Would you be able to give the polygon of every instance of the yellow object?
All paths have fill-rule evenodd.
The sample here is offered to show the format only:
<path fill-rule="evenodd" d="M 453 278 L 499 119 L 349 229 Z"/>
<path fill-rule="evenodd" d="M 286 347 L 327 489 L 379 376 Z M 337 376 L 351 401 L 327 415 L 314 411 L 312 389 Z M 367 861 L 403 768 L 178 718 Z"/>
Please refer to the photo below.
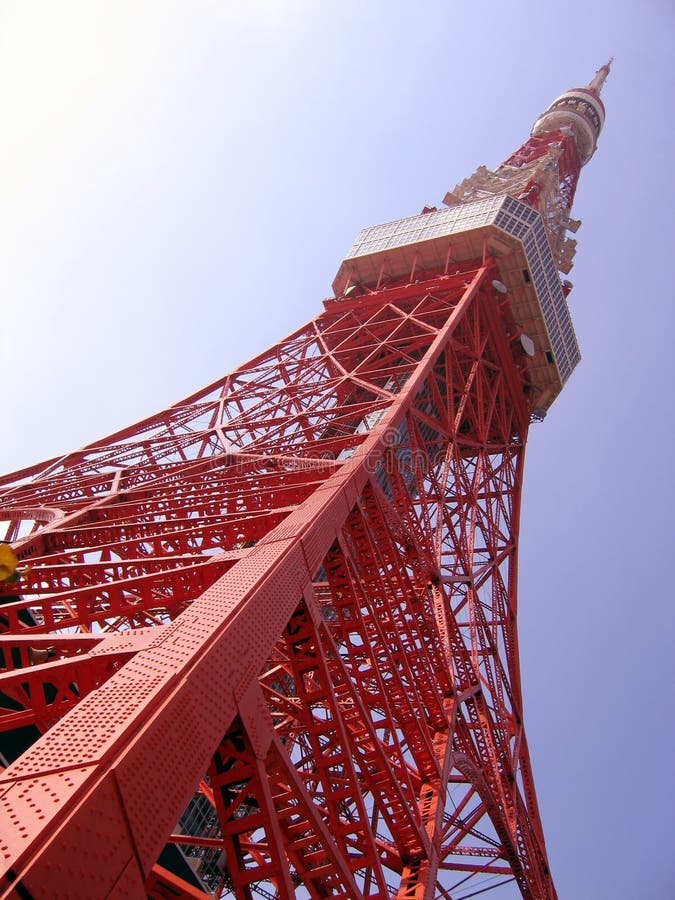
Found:
<path fill-rule="evenodd" d="M 0 544 L 0 582 L 9 580 L 16 570 L 19 563 L 18 558 L 12 549 L 8 544 Z"/>

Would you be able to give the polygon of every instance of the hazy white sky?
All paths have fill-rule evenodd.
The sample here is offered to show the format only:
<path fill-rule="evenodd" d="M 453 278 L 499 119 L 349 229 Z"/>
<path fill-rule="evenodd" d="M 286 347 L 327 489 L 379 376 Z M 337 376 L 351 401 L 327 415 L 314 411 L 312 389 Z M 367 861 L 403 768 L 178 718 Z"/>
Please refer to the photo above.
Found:
<path fill-rule="evenodd" d="M 663 899 L 675 896 L 675 863 L 670 849 L 674 783 L 672 555 L 673 307 L 670 283 L 675 14 L 667 0 L 509 4 L 434 2 L 248 2 L 24 2 L 0 4 L 0 105 L 4 124 L 0 150 L 0 350 L 4 368 L 0 470 L 8 471 L 69 450 L 150 414 L 227 371 L 317 313 L 347 247 L 360 227 L 416 213 L 483 163 L 494 167 L 524 140 L 534 119 L 560 91 L 586 82 L 611 54 L 617 58 L 604 92 L 608 118 L 596 155 L 583 173 L 575 209 L 582 221 L 570 303 L 584 359 L 543 425 L 533 428 L 528 455 L 521 550 L 521 646 L 527 727 L 551 864 L 561 900 Z"/>

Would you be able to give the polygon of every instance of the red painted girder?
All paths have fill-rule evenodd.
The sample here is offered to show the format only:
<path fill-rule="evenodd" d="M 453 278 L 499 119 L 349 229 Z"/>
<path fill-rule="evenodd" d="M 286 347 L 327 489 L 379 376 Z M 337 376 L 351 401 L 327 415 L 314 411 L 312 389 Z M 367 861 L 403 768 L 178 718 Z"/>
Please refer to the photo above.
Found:
<path fill-rule="evenodd" d="M 155 864 L 145 882 L 145 889 L 150 900 L 210 900 L 212 895 L 199 890 L 159 864 Z"/>
<path fill-rule="evenodd" d="M 4 666 L 0 673 L 0 695 L 4 695 L 23 707 L 19 710 L 8 708 L 0 699 L 0 732 L 34 724 L 44 732 L 83 698 L 115 673 L 127 659 L 157 637 L 164 626 L 150 629 L 139 629 L 118 634 L 51 635 L 47 637 L 35 634 L 0 636 L 0 652 Z"/>

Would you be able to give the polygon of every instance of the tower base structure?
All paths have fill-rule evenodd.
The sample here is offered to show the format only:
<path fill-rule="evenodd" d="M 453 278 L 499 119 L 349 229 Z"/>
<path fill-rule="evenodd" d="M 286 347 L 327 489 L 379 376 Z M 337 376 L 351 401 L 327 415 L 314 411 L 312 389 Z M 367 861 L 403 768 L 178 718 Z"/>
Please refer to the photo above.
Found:
<path fill-rule="evenodd" d="M 362 231 L 348 254 L 320 315 L 242 367 L 183 401 L 107 439 L 0 479 L 0 514 L 11 548 L 0 546 L 0 892 L 3 897 L 309 897 L 465 900 L 510 881 L 530 900 L 554 899 L 523 724 L 516 623 L 518 538 L 524 452 L 530 421 L 542 419 L 580 358 L 558 269 L 572 259 L 566 232 L 580 167 L 592 155 L 605 113 L 598 93 L 610 67 L 604 66 L 588 87 L 564 93 L 538 121 L 531 139 L 494 173 L 481 170 L 445 197 L 450 207 Z"/>
<path fill-rule="evenodd" d="M 244 898 L 256 888 L 290 898 L 302 883 L 312 896 L 380 897 L 423 898 L 472 876 L 517 880 L 525 896 L 552 897 L 522 722 L 516 635 L 516 558 L 523 454 L 528 425 L 526 362 L 508 300 L 493 284 L 502 273 L 488 256 L 477 264 L 466 262 L 330 303 L 322 315 L 278 346 L 200 394 L 102 443 L 19 476 L 2 509 L 17 526 L 31 516 L 41 527 L 15 544 L 30 569 L 21 581 L 21 596 L 3 597 L 3 696 L 16 700 L 2 709 L 4 728 L 31 725 L 47 733 L 0 776 L 9 842 L 5 888 L 37 894 L 46 883 L 85 896 L 140 894 L 165 842 L 219 851 L 223 884 Z M 196 791 L 213 807 L 209 834 L 176 834 L 176 821 Z M 30 658 L 48 647 L 49 658 L 29 667 Z"/>

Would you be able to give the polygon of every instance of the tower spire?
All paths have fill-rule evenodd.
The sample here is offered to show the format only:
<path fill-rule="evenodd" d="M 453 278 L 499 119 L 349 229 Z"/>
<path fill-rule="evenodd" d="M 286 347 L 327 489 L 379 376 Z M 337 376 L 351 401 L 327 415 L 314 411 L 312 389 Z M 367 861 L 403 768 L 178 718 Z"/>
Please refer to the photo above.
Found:
<path fill-rule="evenodd" d="M 609 61 L 604 65 L 600 67 L 593 78 L 589 83 L 587 87 L 592 92 L 599 98 L 604 83 L 610 72 L 611 65 L 613 61 L 613 57 L 610 57 Z"/>
<path fill-rule="evenodd" d="M 570 271 L 576 242 L 566 236 L 567 230 L 576 231 L 580 223 L 570 218 L 574 196 L 581 168 L 588 162 L 595 151 L 605 117 L 605 107 L 599 95 L 610 70 L 612 58 L 595 73 L 587 87 L 572 88 L 556 98 L 534 123 L 530 137 L 493 172 L 483 166 L 445 195 L 444 202 L 449 206 L 472 202 L 492 196 L 507 194 L 537 209 L 541 214 L 544 227 L 559 270 L 565 274 Z"/>
<path fill-rule="evenodd" d="M 600 68 L 586 87 L 573 88 L 560 95 L 536 121 L 532 130 L 533 137 L 561 131 L 564 135 L 569 131 L 573 136 L 579 156 L 579 160 L 582 167 L 589 161 L 597 146 L 597 141 L 604 124 L 605 114 L 604 104 L 600 98 L 600 92 L 609 73 L 612 58 Z"/>

